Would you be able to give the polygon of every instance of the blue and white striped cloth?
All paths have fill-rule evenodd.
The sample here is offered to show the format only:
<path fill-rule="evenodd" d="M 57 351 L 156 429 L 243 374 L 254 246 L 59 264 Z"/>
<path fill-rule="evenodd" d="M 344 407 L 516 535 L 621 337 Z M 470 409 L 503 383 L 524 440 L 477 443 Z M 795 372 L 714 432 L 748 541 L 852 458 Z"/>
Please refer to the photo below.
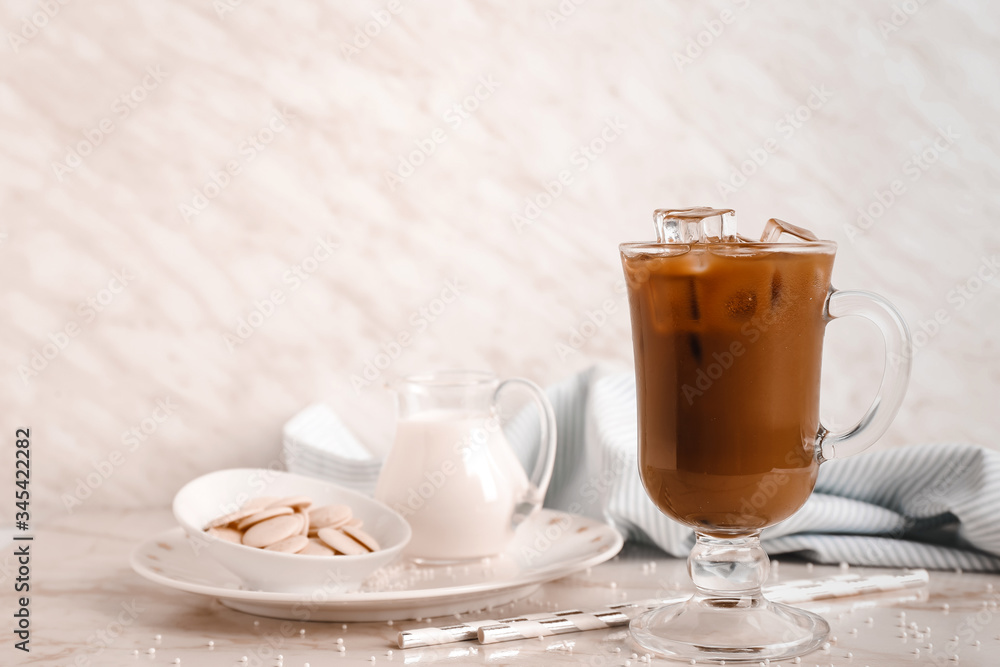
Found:
<path fill-rule="evenodd" d="M 770 555 L 796 554 L 820 563 L 846 562 L 857 565 L 1000 571 L 1000 453 L 970 444 L 943 443 L 875 451 L 821 465 L 816 491 L 796 515 L 763 531 L 763 545 Z M 645 493 L 637 472 L 637 434 L 634 375 L 617 368 L 595 367 L 547 390 L 558 420 L 557 459 L 545 506 L 595 516 L 611 523 L 630 539 L 654 544 L 673 556 L 686 557 L 694 541 L 693 532 L 660 513 Z M 535 415 L 521 414 L 509 425 L 507 436 L 524 461 L 534 460 L 538 437 Z"/>

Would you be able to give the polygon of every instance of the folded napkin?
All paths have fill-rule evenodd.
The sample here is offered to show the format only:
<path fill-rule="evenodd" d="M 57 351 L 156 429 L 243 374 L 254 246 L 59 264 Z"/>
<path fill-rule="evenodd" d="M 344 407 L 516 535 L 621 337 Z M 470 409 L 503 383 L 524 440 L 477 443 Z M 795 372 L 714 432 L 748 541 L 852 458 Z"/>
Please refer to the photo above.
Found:
<path fill-rule="evenodd" d="M 771 556 L 794 553 L 815 562 L 1000 572 L 1000 453 L 969 444 L 942 443 L 871 452 L 821 465 L 816 490 L 797 514 L 763 531 L 763 546 Z M 630 540 L 654 544 L 673 556 L 686 557 L 694 542 L 693 531 L 662 515 L 645 493 L 637 472 L 636 396 L 633 372 L 599 365 L 546 390 L 556 412 L 558 439 L 556 462 L 545 506 L 586 515 L 611 523 Z M 358 444 L 328 408 L 313 406 L 286 427 L 286 458 L 290 452 L 297 471 L 342 482 L 349 478 L 360 491 L 373 489 L 380 461 L 356 461 Z M 532 407 L 515 416 L 503 429 L 522 462 L 534 461 L 540 439 L 536 411 Z M 297 450 L 314 456 L 293 456 Z"/>
<path fill-rule="evenodd" d="M 821 466 L 815 491 L 798 513 L 762 532 L 762 543 L 769 555 L 796 554 L 815 562 L 1000 572 L 1000 453 L 970 444 L 942 443 L 874 451 L 843 460 L 830 461 Z M 665 517 L 646 495 L 637 472 L 636 394 L 633 372 L 607 367 L 595 367 L 547 390 L 557 416 L 558 442 L 555 468 L 545 506 L 595 516 L 614 524 L 628 539 L 654 544 L 673 556 L 686 557 L 694 542 L 693 531 Z M 532 460 L 538 441 L 536 417 L 524 414 L 513 419 L 508 437 L 523 461 Z"/>
<path fill-rule="evenodd" d="M 282 455 L 286 468 L 291 472 L 309 475 L 329 480 L 369 495 L 373 495 L 381 463 L 347 428 L 327 405 L 314 404 L 301 411 L 284 426 Z"/>

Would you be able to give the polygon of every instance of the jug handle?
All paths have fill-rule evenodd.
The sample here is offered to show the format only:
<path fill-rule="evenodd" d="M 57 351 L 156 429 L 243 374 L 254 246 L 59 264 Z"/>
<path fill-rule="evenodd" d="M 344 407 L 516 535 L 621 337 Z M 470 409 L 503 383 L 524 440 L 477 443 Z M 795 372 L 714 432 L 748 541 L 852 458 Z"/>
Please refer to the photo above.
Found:
<path fill-rule="evenodd" d="M 555 460 L 557 436 L 554 410 L 544 391 L 536 384 L 528 379 L 516 377 L 501 381 L 494 394 L 494 402 L 505 388 L 517 385 L 528 390 L 539 410 L 540 422 L 540 439 L 538 452 L 534 467 L 529 476 L 529 488 L 525 498 L 516 507 L 511 523 L 515 526 L 530 516 L 542 506 L 552 476 Z"/>

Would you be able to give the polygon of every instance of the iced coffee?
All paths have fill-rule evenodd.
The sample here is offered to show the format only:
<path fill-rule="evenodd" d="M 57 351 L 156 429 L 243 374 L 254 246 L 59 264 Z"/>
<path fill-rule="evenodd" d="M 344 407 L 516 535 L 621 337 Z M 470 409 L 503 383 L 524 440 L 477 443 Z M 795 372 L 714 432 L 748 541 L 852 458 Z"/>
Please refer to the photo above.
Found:
<path fill-rule="evenodd" d="M 639 419 L 639 471 L 647 492 L 663 513 L 701 532 L 721 537 L 747 534 L 787 518 L 805 502 L 815 483 L 818 464 L 814 445 L 820 427 L 818 412 L 822 345 L 835 244 L 816 240 L 809 232 L 776 220 L 768 222 L 763 242 L 746 240 L 727 227 L 728 210 L 658 211 L 658 244 L 626 244 L 621 247 L 632 319 Z"/>

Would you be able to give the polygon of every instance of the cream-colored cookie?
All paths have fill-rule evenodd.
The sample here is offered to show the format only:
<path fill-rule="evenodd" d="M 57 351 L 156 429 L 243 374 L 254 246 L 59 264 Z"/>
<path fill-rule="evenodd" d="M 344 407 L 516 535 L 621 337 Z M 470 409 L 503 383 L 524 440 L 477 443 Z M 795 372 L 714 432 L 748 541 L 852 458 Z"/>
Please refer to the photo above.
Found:
<path fill-rule="evenodd" d="M 258 496 L 249 500 L 243 505 L 242 509 L 253 509 L 259 511 L 265 509 L 279 498 L 272 496 Z"/>
<path fill-rule="evenodd" d="M 313 508 L 311 498 L 302 495 L 283 497 L 261 496 L 248 500 L 241 509 L 211 521 L 204 530 L 213 536 L 232 543 L 284 553 L 299 553 L 309 555 L 360 555 L 381 549 L 376 539 L 361 529 L 363 521 L 354 516 L 350 506 L 337 503 Z"/>
<path fill-rule="evenodd" d="M 294 511 L 289 507 L 279 507 L 277 508 L 267 509 L 259 511 L 239 521 L 236 526 L 237 530 L 245 530 L 252 526 L 265 520 L 284 515 L 291 515 Z"/>
<path fill-rule="evenodd" d="M 237 544 L 241 544 L 242 534 L 241 532 L 233 528 L 227 527 L 218 527 L 207 530 L 208 534 L 223 540 Z"/>
<path fill-rule="evenodd" d="M 310 509 L 309 512 L 310 523 L 315 530 L 327 527 L 338 528 L 349 522 L 352 518 L 352 511 L 348 506 L 335 504 Z"/>
<path fill-rule="evenodd" d="M 319 539 L 310 538 L 306 547 L 297 553 L 304 555 L 331 556 L 335 556 L 335 552 Z"/>
<path fill-rule="evenodd" d="M 256 513 L 257 510 L 244 508 L 227 514 L 210 521 L 205 528 L 206 530 L 218 527 L 225 526 L 251 516 Z"/>
<path fill-rule="evenodd" d="M 301 527 L 301 518 L 292 514 L 275 516 L 255 524 L 246 531 L 242 538 L 242 544 L 253 547 L 266 547 L 297 534 Z"/>
<path fill-rule="evenodd" d="M 296 509 L 295 515 L 301 518 L 302 524 L 300 529 L 299 534 L 303 536 L 307 536 L 310 528 L 310 521 L 308 513 L 305 511 Z"/>
<path fill-rule="evenodd" d="M 274 500 L 267 508 L 285 507 L 306 509 L 312 505 L 312 501 L 308 496 L 290 496 Z"/>
<path fill-rule="evenodd" d="M 369 534 L 359 528 L 356 528 L 348 525 L 341 528 L 341 531 L 359 543 L 371 552 L 378 551 L 380 547 L 377 541 Z"/>
<path fill-rule="evenodd" d="M 337 553 L 345 555 L 362 555 L 368 553 L 367 549 L 359 543 L 339 530 L 331 528 L 321 528 L 318 533 L 320 540 L 335 550 Z"/>
<path fill-rule="evenodd" d="M 306 537 L 301 535 L 294 535 L 263 548 L 266 550 L 293 554 L 298 553 L 308 546 L 310 540 Z"/>

